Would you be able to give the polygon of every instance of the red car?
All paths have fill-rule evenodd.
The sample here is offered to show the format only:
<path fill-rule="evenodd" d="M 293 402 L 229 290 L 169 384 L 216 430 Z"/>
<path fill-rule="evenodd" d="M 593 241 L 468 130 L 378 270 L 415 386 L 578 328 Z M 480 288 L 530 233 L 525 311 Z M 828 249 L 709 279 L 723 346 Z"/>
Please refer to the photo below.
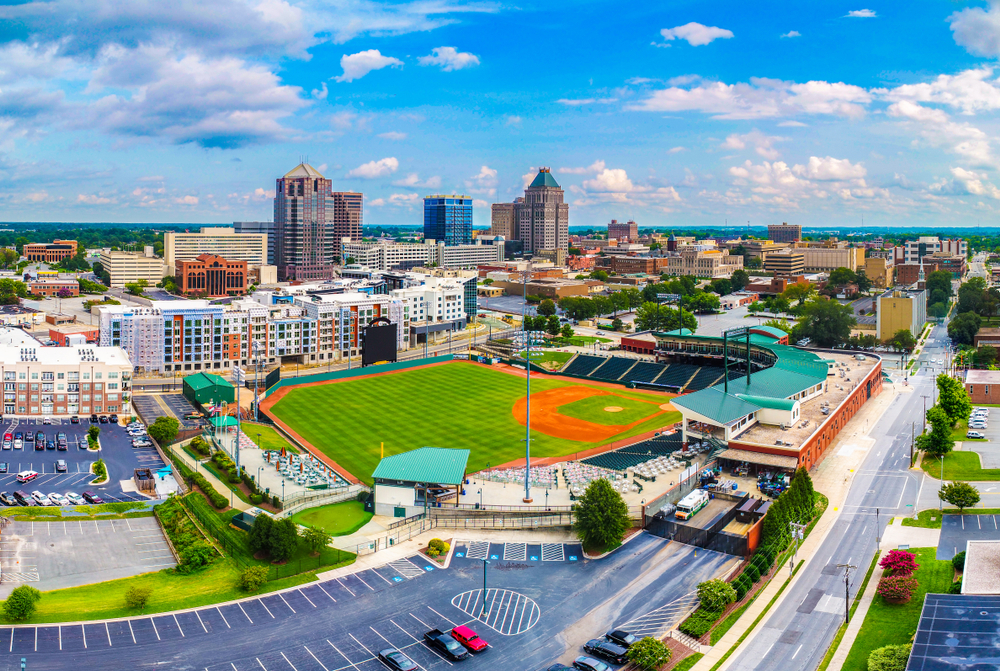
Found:
<path fill-rule="evenodd" d="M 477 635 L 477 633 L 468 627 L 463 625 L 455 627 L 451 631 L 452 637 L 472 652 L 476 653 L 484 651 L 489 645 Z"/>

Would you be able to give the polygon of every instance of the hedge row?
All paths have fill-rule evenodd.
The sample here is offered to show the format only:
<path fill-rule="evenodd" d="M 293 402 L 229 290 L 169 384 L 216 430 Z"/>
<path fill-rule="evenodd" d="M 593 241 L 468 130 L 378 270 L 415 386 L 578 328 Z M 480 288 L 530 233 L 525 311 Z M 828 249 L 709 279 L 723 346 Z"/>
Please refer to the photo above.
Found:
<path fill-rule="evenodd" d="M 229 505 L 229 501 L 214 488 L 201 473 L 194 473 L 191 479 L 193 483 L 199 487 L 209 500 L 213 507 L 220 510 L 225 508 Z"/>
<path fill-rule="evenodd" d="M 700 607 L 680 625 L 679 630 L 695 639 L 699 639 L 711 630 L 711 629 L 721 616 L 723 612 L 715 611 L 711 611 Z"/>

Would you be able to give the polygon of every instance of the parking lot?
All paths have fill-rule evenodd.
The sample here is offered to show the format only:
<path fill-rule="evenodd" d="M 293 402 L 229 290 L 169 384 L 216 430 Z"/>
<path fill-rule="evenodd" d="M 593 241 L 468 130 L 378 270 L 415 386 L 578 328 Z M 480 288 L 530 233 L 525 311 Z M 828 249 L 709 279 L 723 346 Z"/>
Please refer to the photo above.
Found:
<path fill-rule="evenodd" d="M 942 524 L 936 558 L 940 560 L 951 560 L 955 554 L 965 551 L 967 540 L 1000 540 L 1000 515 L 987 515 L 969 514 L 961 515 L 947 514 L 942 517 Z"/>
<path fill-rule="evenodd" d="M 197 419 L 185 419 L 185 416 L 196 411 L 193 405 L 180 393 L 172 393 L 168 394 L 141 394 L 133 396 L 132 403 L 146 422 L 151 424 L 157 418 L 161 416 L 174 417 L 180 424 L 181 430 L 193 429 L 203 425 L 205 420 Z"/>
<path fill-rule="evenodd" d="M 27 583 L 40 590 L 51 590 L 121 578 L 175 566 L 175 561 L 156 518 L 143 518 L 104 520 L 14 521 L 4 529 L 0 542 L 0 567 L 2 574 L 0 585 L 0 598 L 4 598 L 18 585 Z"/>
<path fill-rule="evenodd" d="M 131 482 L 135 468 L 148 468 L 156 470 L 165 466 L 154 447 L 132 448 L 130 437 L 123 426 L 111 424 L 99 424 L 101 450 L 96 452 L 76 447 L 81 438 L 85 443 L 90 421 L 82 418 L 79 424 L 73 424 L 68 420 L 53 419 L 47 426 L 42 420 L 8 420 L 3 424 L 5 432 L 43 432 L 48 440 L 55 440 L 56 435 L 61 432 L 66 434 L 69 445 L 67 451 L 51 450 L 37 451 L 31 442 L 21 449 L 0 450 L 0 462 L 8 463 L 8 472 L 0 475 L 0 491 L 9 492 L 20 490 L 29 492 L 37 490 L 45 494 L 71 491 L 79 493 L 85 490 L 93 491 L 106 501 L 144 500 L 143 496 L 122 489 L 122 481 Z M 109 478 L 108 483 L 95 487 L 89 485 L 95 478 L 90 472 L 91 465 L 99 458 L 103 459 L 108 470 Z M 16 482 L 16 473 L 28 470 L 36 471 L 40 474 L 36 479 L 23 484 Z M 55 463 L 60 459 L 67 461 L 67 473 L 57 473 Z"/>

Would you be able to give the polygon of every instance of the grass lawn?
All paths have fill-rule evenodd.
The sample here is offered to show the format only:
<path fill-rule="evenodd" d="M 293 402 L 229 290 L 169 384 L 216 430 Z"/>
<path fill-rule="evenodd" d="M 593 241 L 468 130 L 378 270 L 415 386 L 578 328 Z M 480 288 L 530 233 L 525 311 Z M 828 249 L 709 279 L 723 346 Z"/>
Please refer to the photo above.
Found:
<path fill-rule="evenodd" d="M 287 450 L 298 453 L 296 452 L 300 451 L 273 428 L 265 425 L 247 423 L 243 423 L 242 427 L 245 434 L 256 443 L 260 433 L 260 446 L 262 450 L 271 450 L 280 451 L 283 447 Z"/>
<path fill-rule="evenodd" d="M 614 396 L 601 395 L 586 398 L 558 407 L 558 413 L 571 417 L 603 425 L 627 425 L 660 411 L 659 406 L 629 398 Z M 605 407 L 619 407 L 623 410 L 616 412 L 607 412 Z"/>
<path fill-rule="evenodd" d="M 594 343 L 595 342 L 601 343 L 612 342 L 612 340 L 608 338 L 592 336 L 575 335 L 569 338 L 557 338 L 550 340 L 553 344 L 565 346 L 567 345 L 578 346 L 586 346 Z"/>
<path fill-rule="evenodd" d="M 944 479 L 950 481 L 993 481 L 1000 480 L 1000 469 L 982 469 L 979 454 L 969 451 L 953 451 L 944 456 Z M 925 456 L 921 461 L 921 467 L 927 474 L 936 479 L 941 478 L 941 463 L 940 458 Z"/>
<path fill-rule="evenodd" d="M 208 605 L 249 596 L 234 586 L 239 572 L 237 565 L 229 560 L 219 560 L 203 571 L 189 575 L 178 575 L 168 570 L 71 588 L 43 592 L 35 614 L 27 623 L 47 623 L 138 616 L 140 611 L 126 607 L 124 600 L 125 591 L 132 585 L 151 587 L 152 593 L 143 615 Z M 268 592 L 316 580 L 316 573 L 303 573 L 298 575 L 265 583 L 260 592 Z M 0 622 L 7 622 L 0 610 Z"/>
<path fill-rule="evenodd" d="M 987 439 L 970 439 L 966 437 L 966 433 L 974 429 L 970 429 L 959 426 L 960 427 L 953 428 L 951 437 L 953 441 L 972 442 L 987 442 Z"/>
<path fill-rule="evenodd" d="M 468 363 L 454 362 L 448 364 L 331 384 L 292 388 L 272 409 L 273 414 L 364 482 L 371 483 L 371 476 L 380 458 L 380 443 L 384 442 L 387 456 L 426 446 L 469 448 L 468 473 L 484 469 L 489 461 L 493 466 L 523 457 L 524 427 L 513 416 L 514 401 L 524 396 L 525 380 L 509 374 Z M 532 432 L 532 454 L 537 457 L 562 456 L 594 447 L 609 441 L 581 442 L 552 437 L 538 432 Z M 675 415 L 659 415 L 615 436 L 617 440 L 660 428 L 677 420 Z M 549 379 L 532 380 L 532 392 L 584 384 L 576 381 Z M 623 390 L 615 392 L 625 397 L 669 400 L 668 396 Z"/>
<path fill-rule="evenodd" d="M 300 525 L 319 528 L 334 536 L 340 536 L 352 534 L 362 527 L 372 518 L 373 514 L 365 511 L 363 503 L 356 501 L 345 501 L 345 502 L 308 509 L 295 513 L 292 517 L 293 522 Z"/>
<path fill-rule="evenodd" d="M 909 518 L 904 518 L 902 522 L 903 526 L 913 526 L 927 528 L 941 528 L 942 524 L 942 516 L 946 514 L 963 514 L 956 508 L 944 508 L 943 511 L 933 510 L 928 510 L 920 511 L 916 520 Z M 964 514 L 971 515 L 995 515 L 1000 514 L 1000 509 L 996 508 L 975 508 L 971 509 L 965 509 Z"/>
<path fill-rule="evenodd" d="M 936 548 L 917 548 L 912 550 L 920 567 L 914 574 L 920 586 L 908 604 L 892 605 L 876 594 L 865 617 L 863 624 L 843 666 L 843 671 L 867 671 L 867 657 L 874 649 L 891 644 L 900 645 L 910 643 L 917 627 L 926 593 L 947 593 L 955 572 L 950 561 L 935 560 Z"/>

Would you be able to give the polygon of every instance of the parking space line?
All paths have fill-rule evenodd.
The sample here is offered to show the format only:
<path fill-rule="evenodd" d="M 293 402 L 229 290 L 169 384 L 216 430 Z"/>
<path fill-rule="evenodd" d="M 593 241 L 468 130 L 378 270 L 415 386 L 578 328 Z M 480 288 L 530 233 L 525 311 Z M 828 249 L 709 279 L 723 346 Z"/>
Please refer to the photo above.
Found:
<path fill-rule="evenodd" d="M 155 622 L 151 616 L 149 619 L 154 629 L 154 633 L 156 634 L 158 642 L 159 640 L 160 642 L 160 636 L 157 629 L 155 625 Z"/>
<path fill-rule="evenodd" d="M 180 631 L 182 637 L 185 637 L 184 633 L 177 619 L 176 614 L 174 614 L 173 617 L 177 626 L 179 631 Z"/>
<path fill-rule="evenodd" d="M 325 671 L 329 671 L 329 670 L 305 645 L 303 647 L 323 669 Z"/>
<path fill-rule="evenodd" d="M 411 613 L 409 613 L 411 617 L 412 617 L 418 621 L 422 626 L 428 629 L 430 629 L 429 625 L 428 625 Z"/>
<path fill-rule="evenodd" d="M 281 655 L 293 670 L 293 671 L 297 671 L 297 669 L 288 659 L 283 652 L 279 651 Z"/>
<path fill-rule="evenodd" d="M 259 659 L 255 657 L 255 661 L 256 660 L 263 671 L 267 671 L 267 670 Z M 235 669 L 235 666 L 234 667 Z"/>
<path fill-rule="evenodd" d="M 276 619 L 275 618 L 274 616 L 261 598 L 257 598 L 259 599 L 255 600 L 259 603 L 272 618 L 272 619 Z"/>
<path fill-rule="evenodd" d="M 444 616 L 429 606 L 427 608 L 450 623 L 454 626 L 457 626 L 455 622 Z"/>
<path fill-rule="evenodd" d="M 11 629 L 11 638 L 9 652 L 13 653 L 12 652 L 13 643 L 14 639 L 14 633 L 15 629 L 13 626 Z"/>
<path fill-rule="evenodd" d="M 219 608 L 217 606 L 216 609 L 218 613 L 219 613 L 227 627 L 227 628 L 231 628 L 231 627 Z"/>
<path fill-rule="evenodd" d="M 359 641 L 351 634 L 347 634 L 361 647 L 367 651 L 365 652 L 367 652 L 374 657 L 376 657 L 376 655 Z"/>
<path fill-rule="evenodd" d="M 85 625 L 81 624 L 82 637 L 83 641 L 84 648 L 87 649 L 87 643 L 86 638 Z"/>
<path fill-rule="evenodd" d="M 418 639 L 401 627 L 391 619 L 389 621 L 401 631 L 415 641 L 419 641 L 419 639 Z"/>
<path fill-rule="evenodd" d="M 372 572 L 379 577 L 389 584 L 394 584 L 376 571 L 373 570 Z"/>
<path fill-rule="evenodd" d="M 378 636 L 388 644 L 393 647 L 395 647 L 395 645 L 383 636 L 371 626 L 369 628 Z"/>
<path fill-rule="evenodd" d="M 253 620 L 247 614 L 241 603 L 237 603 L 241 609 L 241 610 L 247 618 L 250 623 L 253 624 Z M 269 614 L 271 613 L 268 610 Z M 272 617 L 273 619 L 273 614 Z"/>
<path fill-rule="evenodd" d="M 199 611 L 196 610 L 195 612 L 200 624 L 201 624 L 205 633 L 208 633 L 207 628 L 204 624 L 200 617 Z"/>
<path fill-rule="evenodd" d="M 356 596 L 355 593 L 348 588 L 346 586 L 340 578 L 337 578 L 338 583 L 353 596 Z"/>
<path fill-rule="evenodd" d="M 316 606 L 300 588 L 298 591 L 315 609 L 317 607 Z"/>
<path fill-rule="evenodd" d="M 321 583 L 317 583 L 317 586 L 335 603 L 336 603 L 336 599 L 331 595 L 323 588 Z"/>
<path fill-rule="evenodd" d="M 37 647 L 38 631 L 38 627 L 36 626 L 34 630 L 35 632 L 34 651 L 37 652 Z"/>
<path fill-rule="evenodd" d="M 130 631 L 133 641 L 134 644 L 136 644 L 136 640 L 134 635 L 134 631 L 131 624 L 131 620 L 128 620 Z"/>
<path fill-rule="evenodd" d="M 327 639 L 326 642 L 339 654 L 357 671 L 359 671 L 357 666 L 343 653 L 333 644 Z"/>
<path fill-rule="evenodd" d="M 355 577 L 371 590 L 375 592 L 374 588 L 373 588 L 364 581 L 361 579 L 359 574 L 354 574 Z"/>
<path fill-rule="evenodd" d="M 435 649 L 431 647 L 428 643 L 422 641 L 419 643 L 423 643 L 423 647 L 427 649 L 437 657 L 444 661 L 450 666 L 454 666 L 454 664 L 444 657 L 444 655 L 440 653 Z M 417 643 L 410 645 L 418 645 Z"/>
<path fill-rule="evenodd" d="M 109 629 L 108 622 L 106 621 L 105 620 L 106 632 L 108 639 L 109 647 L 113 647 Z"/>
<path fill-rule="evenodd" d="M 279 594 L 278 594 L 281 599 L 290 610 L 295 614 L 296 612 L 284 598 L 282 594 L 279 591 Z"/>
<path fill-rule="evenodd" d="M 59 626 L 58 628 L 57 626 L 58 632 L 59 650 L 61 651 L 62 650 L 61 631 L 61 626 Z"/>

